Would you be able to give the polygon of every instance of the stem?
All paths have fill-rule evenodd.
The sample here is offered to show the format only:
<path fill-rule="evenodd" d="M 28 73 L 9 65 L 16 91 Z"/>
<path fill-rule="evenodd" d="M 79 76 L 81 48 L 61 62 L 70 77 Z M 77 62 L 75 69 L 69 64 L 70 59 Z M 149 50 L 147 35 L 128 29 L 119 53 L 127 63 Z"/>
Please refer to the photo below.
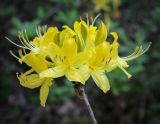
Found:
<path fill-rule="evenodd" d="M 90 116 L 93 123 L 93 124 L 97 124 L 97 121 L 94 115 L 93 111 L 91 107 L 86 93 L 85 92 L 84 86 L 79 85 L 79 89 L 82 94 L 83 98 L 83 99 L 88 110 Z"/>

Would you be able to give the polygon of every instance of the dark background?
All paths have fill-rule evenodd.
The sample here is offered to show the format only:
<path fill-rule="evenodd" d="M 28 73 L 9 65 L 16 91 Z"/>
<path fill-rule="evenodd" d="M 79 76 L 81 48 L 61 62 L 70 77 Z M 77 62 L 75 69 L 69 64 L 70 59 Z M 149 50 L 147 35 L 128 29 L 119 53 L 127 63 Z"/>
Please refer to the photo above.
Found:
<path fill-rule="evenodd" d="M 72 27 L 73 22 L 79 19 L 80 16 L 85 19 L 86 13 L 94 17 L 99 13 L 102 13 L 100 18 L 105 20 L 108 15 L 110 16 L 110 24 L 109 22 L 110 31 L 114 31 L 119 34 L 120 50 L 121 55 L 127 55 L 134 51 L 135 45 L 143 45 L 145 48 L 150 40 L 152 42 L 152 46 L 146 54 L 130 63 L 129 61 L 130 67 L 128 70 L 134 76 L 128 80 L 121 70 L 117 69 L 112 72 L 108 75 L 112 89 L 106 94 L 99 90 L 91 79 L 86 84 L 86 90 L 92 107 L 99 123 L 100 124 L 160 124 L 160 64 L 160 52 L 159 54 L 160 46 L 160 0 L 121 0 L 119 7 L 115 6 L 111 1 L 107 6 L 108 8 L 107 12 L 103 10 L 97 11 L 94 9 L 96 5 L 91 1 L 83 0 L 23 0 L 1 0 L 0 3 L 0 124 L 90 124 L 91 122 L 83 101 L 79 100 L 75 94 L 72 84 L 63 78 L 59 79 L 56 79 L 54 86 L 50 88 L 49 96 L 45 108 L 41 108 L 39 100 L 39 89 L 32 90 L 21 87 L 16 77 L 16 72 L 23 72 L 28 69 L 26 65 L 20 65 L 17 60 L 12 57 L 9 53 L 10 49 L 16 54 L 18 48 L 7 41 L 4 37 L 6 36 L 18 43 L 18 31 L 26 29 L 29 37 L 31 40 L 35 35 L 35 29 L 38 25 L 57 26 L 60 30 L 62 25 L 66 24 Z"/>

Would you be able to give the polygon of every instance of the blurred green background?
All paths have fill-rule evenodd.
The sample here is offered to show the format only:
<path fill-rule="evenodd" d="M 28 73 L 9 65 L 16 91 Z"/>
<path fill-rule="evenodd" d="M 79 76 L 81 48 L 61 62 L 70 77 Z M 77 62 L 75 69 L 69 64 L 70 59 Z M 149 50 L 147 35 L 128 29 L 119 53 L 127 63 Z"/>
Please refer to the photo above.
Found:
<path fill-rule="evenodd" d="M 160 0 L 141 0 L 137 1 L 133 0 L 106 0 L 109 2 L 101 5 L 104 7 L 97 9 L 97 8 L 102 0 L 36 0 L 1 0 L 0 3 L 0 124 L 90 124 L 91 122 L 87 111 L 82 101 L 76 97 L 72 84 L 63 78 L 57 79 L 55 85 L 50 90 L 49 97 L 47 101 L 47 106 L 44 108 L 41 107 L 39 101 L 39 89 L 35 90 L 26 89 L 20 86 L 15 73 L 18 72 L 24 72 L 28 66 L 21 65 L 9 54 L 9 50 L 16 52 L 17 48 L 8 42 L 4 37 L 6 36 L 18 43 L 18 31 L 26 29 L 31 40 L 35 35 L 35 28 L 39 25 L 58 26 L 60 30 L 62 25 L 66 24 L 72 27 L 73 22 L 81 17 L 85 19 L 87 12 L 90 17 L 94 17 L 99 13 L 101 13 L 100 18 L 107 22 L 108 15 L 110 17 L 109 26 L 109 30 L 117 32 L 119 35 L 119 41 L 121 45 L 120 50 L 121 55 L 127 55 L 134 51 L 135 45 L 142 45 L 146 46 L 149 41 L 151 41 L 152 45 L 150 49 L 146 54 L 132 62 L 128 63 L 131 65 L 128 71 L 134 76 L 128 80 L 121 70 L 117 69 L 108 75 L 111 86 L 111 90 L 107 94 L 103 94 L 95 85 L 91 78 L 86 85 L 86 91 L 99 124 L 160 124 L 160 64 L 160 52 L 159 54 L 160 46 Z"/>

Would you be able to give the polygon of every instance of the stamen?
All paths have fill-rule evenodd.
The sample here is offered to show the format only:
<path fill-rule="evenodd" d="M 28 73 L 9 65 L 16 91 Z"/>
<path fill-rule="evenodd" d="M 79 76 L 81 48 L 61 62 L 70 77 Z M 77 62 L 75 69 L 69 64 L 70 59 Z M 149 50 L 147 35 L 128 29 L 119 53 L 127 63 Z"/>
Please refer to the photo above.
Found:
<path fill-rule="evenodd" d="M 27 54 L 25 50 L 26 49 L 22 49 L 25 55 Z"/>
<path fill-rule="evenodd" d="M 23 46 L 27 47 L 23 42 L 21 38 L 21 32 L 19 32 L 19 36 L 18 34 L 19 39 L 21 42 Z"/>
<path fill-rule="evenodd" d="M 20 57 L 19 62 L 22 63 L 26 56 L 25 57 L 26 53 L 27 52 L 24 52 L 25 51 L 24 48 L 22 52 L 21 48 L 18 52 Z M 24 53 L 24 54 L 23 56 L 23 51 Z"/>
<path fill-rule="evenodd" d="M 141 47 L 136 46 L 135 51 L 130 55 L 126 57 L 123 57 L 123 59 L 131 57 L 136 55 L 138 52 L 140 48 Z"/>
<path fill-rule="evenodd" d="M 87 26 L 89 26 L 89 16 L 87 12 L 86 16 L 87 20 Z"/>
<path fill-rule="evenodd" d="M 41 28 L 42 27 L 38 26 L 38 30 L 41 38 L 42 35 Z"/>
<path fill-rule="evenodd" d="M 33 72 L 35 71 L 32 69 L 29 70 L 23 74 L 26 76 L 32 73 Z"/>
<path fill-rule="evenodd" d="M 11 55 L 15 58 L 19 60 L 20 58 L 17 56 L 10 50 L 11 51 L 9 51 Z"/>
<path fill-rule="evenodd" d="M 99 13 L 94 19 L 92 23 L 92 25 L 94 25 L 96 21 L 100 16 L 102 14 Z"/>
<path fill-rule="evenodd" d="M 90 22 L 93 22 L 93 18 L 91 16 L 90 18 Z"/>
<path fill-rule="evenodd" d="M 47 26 L 45 25 L 46 26 L 42 26 L 42 30 L 43 34 L 45 34 L 47 30 Z"/>
<path fill-rule="evenodd" d="M 31 45 L 30 42 L 27 35 L 26 30 L 24 30 L 24 36 L 26 40 L 28 43 L 29 44 L 33 47 L 32 43 Z"/>
<path fill-rule="evenodd" d="M 118 65 L 119 68 L 126 74 L 128 78 L 131 78 L 133 76 L 127 72 L 121 65 Z"/>
<path fill-rule="evenodd" d="M 42 35 L 46 33 L 47 29 L 47 26 L 45 25 L 43 26 L 38 26 L 36 29 L 36 33 L 38 37 L 42 37 Z"/>
<path fill-rule="evenodd" d="M 134 53 L 126 57 L 122 57 L 122 59 L 126 60 L 124 61 L 129 61 L 135 59 L 140 56 L 146 52 L 147 52 L 151 45 L 151 41 L 148 46 L 144 51 L 142 47 L 143 46 L 137 47 L 136 46 L 135 52 L 132 52 Z"/>
<path fill-rule="evenodd" d="M 26 45 L 27 46 L 29 47 L 27 48 L 33 48 L 33 46 L 28 42 L 30 41 L 26 41 L 28 40 L 24 37 L 23 31 L 21 35 L 22 40 Z"/>
<path fill-rule="evenodd" d="M 80 19 L 82 22 L 82 17 L 80 15 Z"/>
<path fill-rule="evenodd" d="M 39 38 L 40 36 L 40 35 L 38 31 L 38 26 L 36 29 L 36 33 Z"/>
<path fill-rule="evenodd" d="M 43 36 L 42 35 L 40 26 L 39 25 L 36 29 L 36 32 L 38 36 L 39 37 Z"/>
<path fill-rule="evenodd" d="M 20 31 L 19 38 L 20 40 L 23 45 L 28 49 L 30 49 L 27 43 L 26 43 L 22 37 L 23 37 L 22 31 L 21 33 Z"/>
<path fill-rule="evenodd" d="M 23 46 L 20 45 L 15 43 L 7 37 L 5 37 L 8 41 L 18 47 L 22 48 L 27 49 L 27 47 Z"/>

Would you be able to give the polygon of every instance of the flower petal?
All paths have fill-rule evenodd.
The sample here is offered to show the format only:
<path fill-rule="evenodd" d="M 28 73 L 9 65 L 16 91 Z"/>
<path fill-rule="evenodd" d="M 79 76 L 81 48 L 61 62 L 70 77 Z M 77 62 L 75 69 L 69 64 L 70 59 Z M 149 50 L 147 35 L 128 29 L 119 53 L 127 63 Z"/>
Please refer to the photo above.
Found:
<path fill-rule="evenodd" d="M 113 59 L 109 61 L 105 66 L 105 68 L 107 72 L 111 72 L 113 70 L 117 67 L 117 60 L 115 59 Z"/>
<path fill-rule="evenodd" d="M 28 88 L 33 89 L 38 87 L 41 86 L 45 79 L 44 78 L 40 79 L 38 74 L 25 75 L 25 72 L 23 75 L 22 73 L 19 77 L 17 74 L 17 78 L 19 79 L 21 85 Z"/>
<path fill-rule="evenodd" d="M 62 50 L 62 54 L 68 58 L 70 60 L 74 58 L 77 54 L 77 45 L 74 39 L 72 38 L 68 39 L 66 39 L 63 43 Z"/>
<path fill-rule="evenodd" d="M 65 75 L 69 81 L 73 81 L 82 83 L 82 84 L 86 83 L 83 81 L 82 75 L 79 73 L 78 69 L 72 68 L 71 68 L 68 70 L 67 71 Z"/>
<path fill-rule="evenodd" d="M 104 72 L 105 71 L 93 71 L 95 72 L 91 72 L 91 75 L 97 86 L 105 93 L 110 89 L 109 81 L 107 77 Z"/>
<path fill-rule="evenodd" d="M 117 60 L 120 65 L 125 68 L 129 67 L 128 63 L 123 59 L 119 57 L 118 56 Z"/>
<path fill-rule="evenodd" d="M 118 57 L 118 50 L 119 44 L 117 40 L 118 40 L 118 36 L 116 32 L 111 32 L 112 37 L 113 35 L 114 40 L 112 44 L 112 48 L 110 49 L 112 49 L 110 55 L 111 53 L 111 57 L 114 58 Z"/>
<path fill-rule="evenodd" d="M 30 52 L 30 53 L 25 55 L 24 57 L 21 50 L 20 49 L 19 54 L 21 58 L 19 61 L 23 61 L 24 62 L 29 66 L 33 68 L 37 73 L 42 72 L 40 71 L 44 70 L 48 68 L 47 65 L 47 64 L 44 57 L 40 55 L 36 55 L 32 52 Z"/>
<path fill-rule="evenodd" d="M 96 35 L 95 41 L 95 45 L 97 45 L 101 43 L 106 40 L 108 32 L 105 24 L 101 21 L 101 23 Z"/>
<path fill-rule="evenodd" d="M 94 60 L 95 65 L 101 64 L 103 60 L 103 59 L 107 59 L 106 60 L 110 58 L 110 43 L 105 41 L 103 42 L 96 47 L 96 54 Z"/>
<path fill-rule="evenodd" d="M 43 71 L 39 74 L 40 78 L 48 77 L 57 78 L 63 76 L 64 76 L 65 70 L 66 69 L 65 66 L 59 65 L 61 66 L 57 66 L 53 68 L 49 68 L 49 69 Z"/>
<path fill-rule="evenodd" d="M 84 82 L 85 82 L 89 79 L 90 75 L 90 71 L 87 65 L 82 65 L 84 66 L 81 66 L 78 70 L 82 77 L 83 81 Z"/>
<path fill-rule="evenodd" d="M 50 43 L 46 50 L 45 49 L 44 53 L 53 59 L 60 51 L 59 45 L 58 47 L 55 43 Z"/>
<path fill-rule="evenodd" d="M 81 66 L 82 64 L 86 64 L 90 58 L 91 54 L 90 52 L 86 51 L 87 52 L 83 52 L 76 54 L 78 55 L 74 58 L 73 63 L 73 65 L 77 67 Z"/>
<path fill-rule="evenodd" d="M 50 84 L 50 80 L 48 80 L 47 81 L 41 86 L 40 91 L 40 101 L 42 106 L 45 107 L 45 105 L 49 92 L 49 88 L 48 81 L 49 81 Z"/>
<path fill-rule="evenodd" d="M 41 47 L 46 47 L 50 44 L 49 43 L 53 42 L 57 42 L 55 41 L 56 39 L 56 37 L 59 32 L 57 28 L 55 27 L 52 27 L 48 28 L 48 29 L 44 36 L 43 37 L 43 38 L 40 43 Z"/>

